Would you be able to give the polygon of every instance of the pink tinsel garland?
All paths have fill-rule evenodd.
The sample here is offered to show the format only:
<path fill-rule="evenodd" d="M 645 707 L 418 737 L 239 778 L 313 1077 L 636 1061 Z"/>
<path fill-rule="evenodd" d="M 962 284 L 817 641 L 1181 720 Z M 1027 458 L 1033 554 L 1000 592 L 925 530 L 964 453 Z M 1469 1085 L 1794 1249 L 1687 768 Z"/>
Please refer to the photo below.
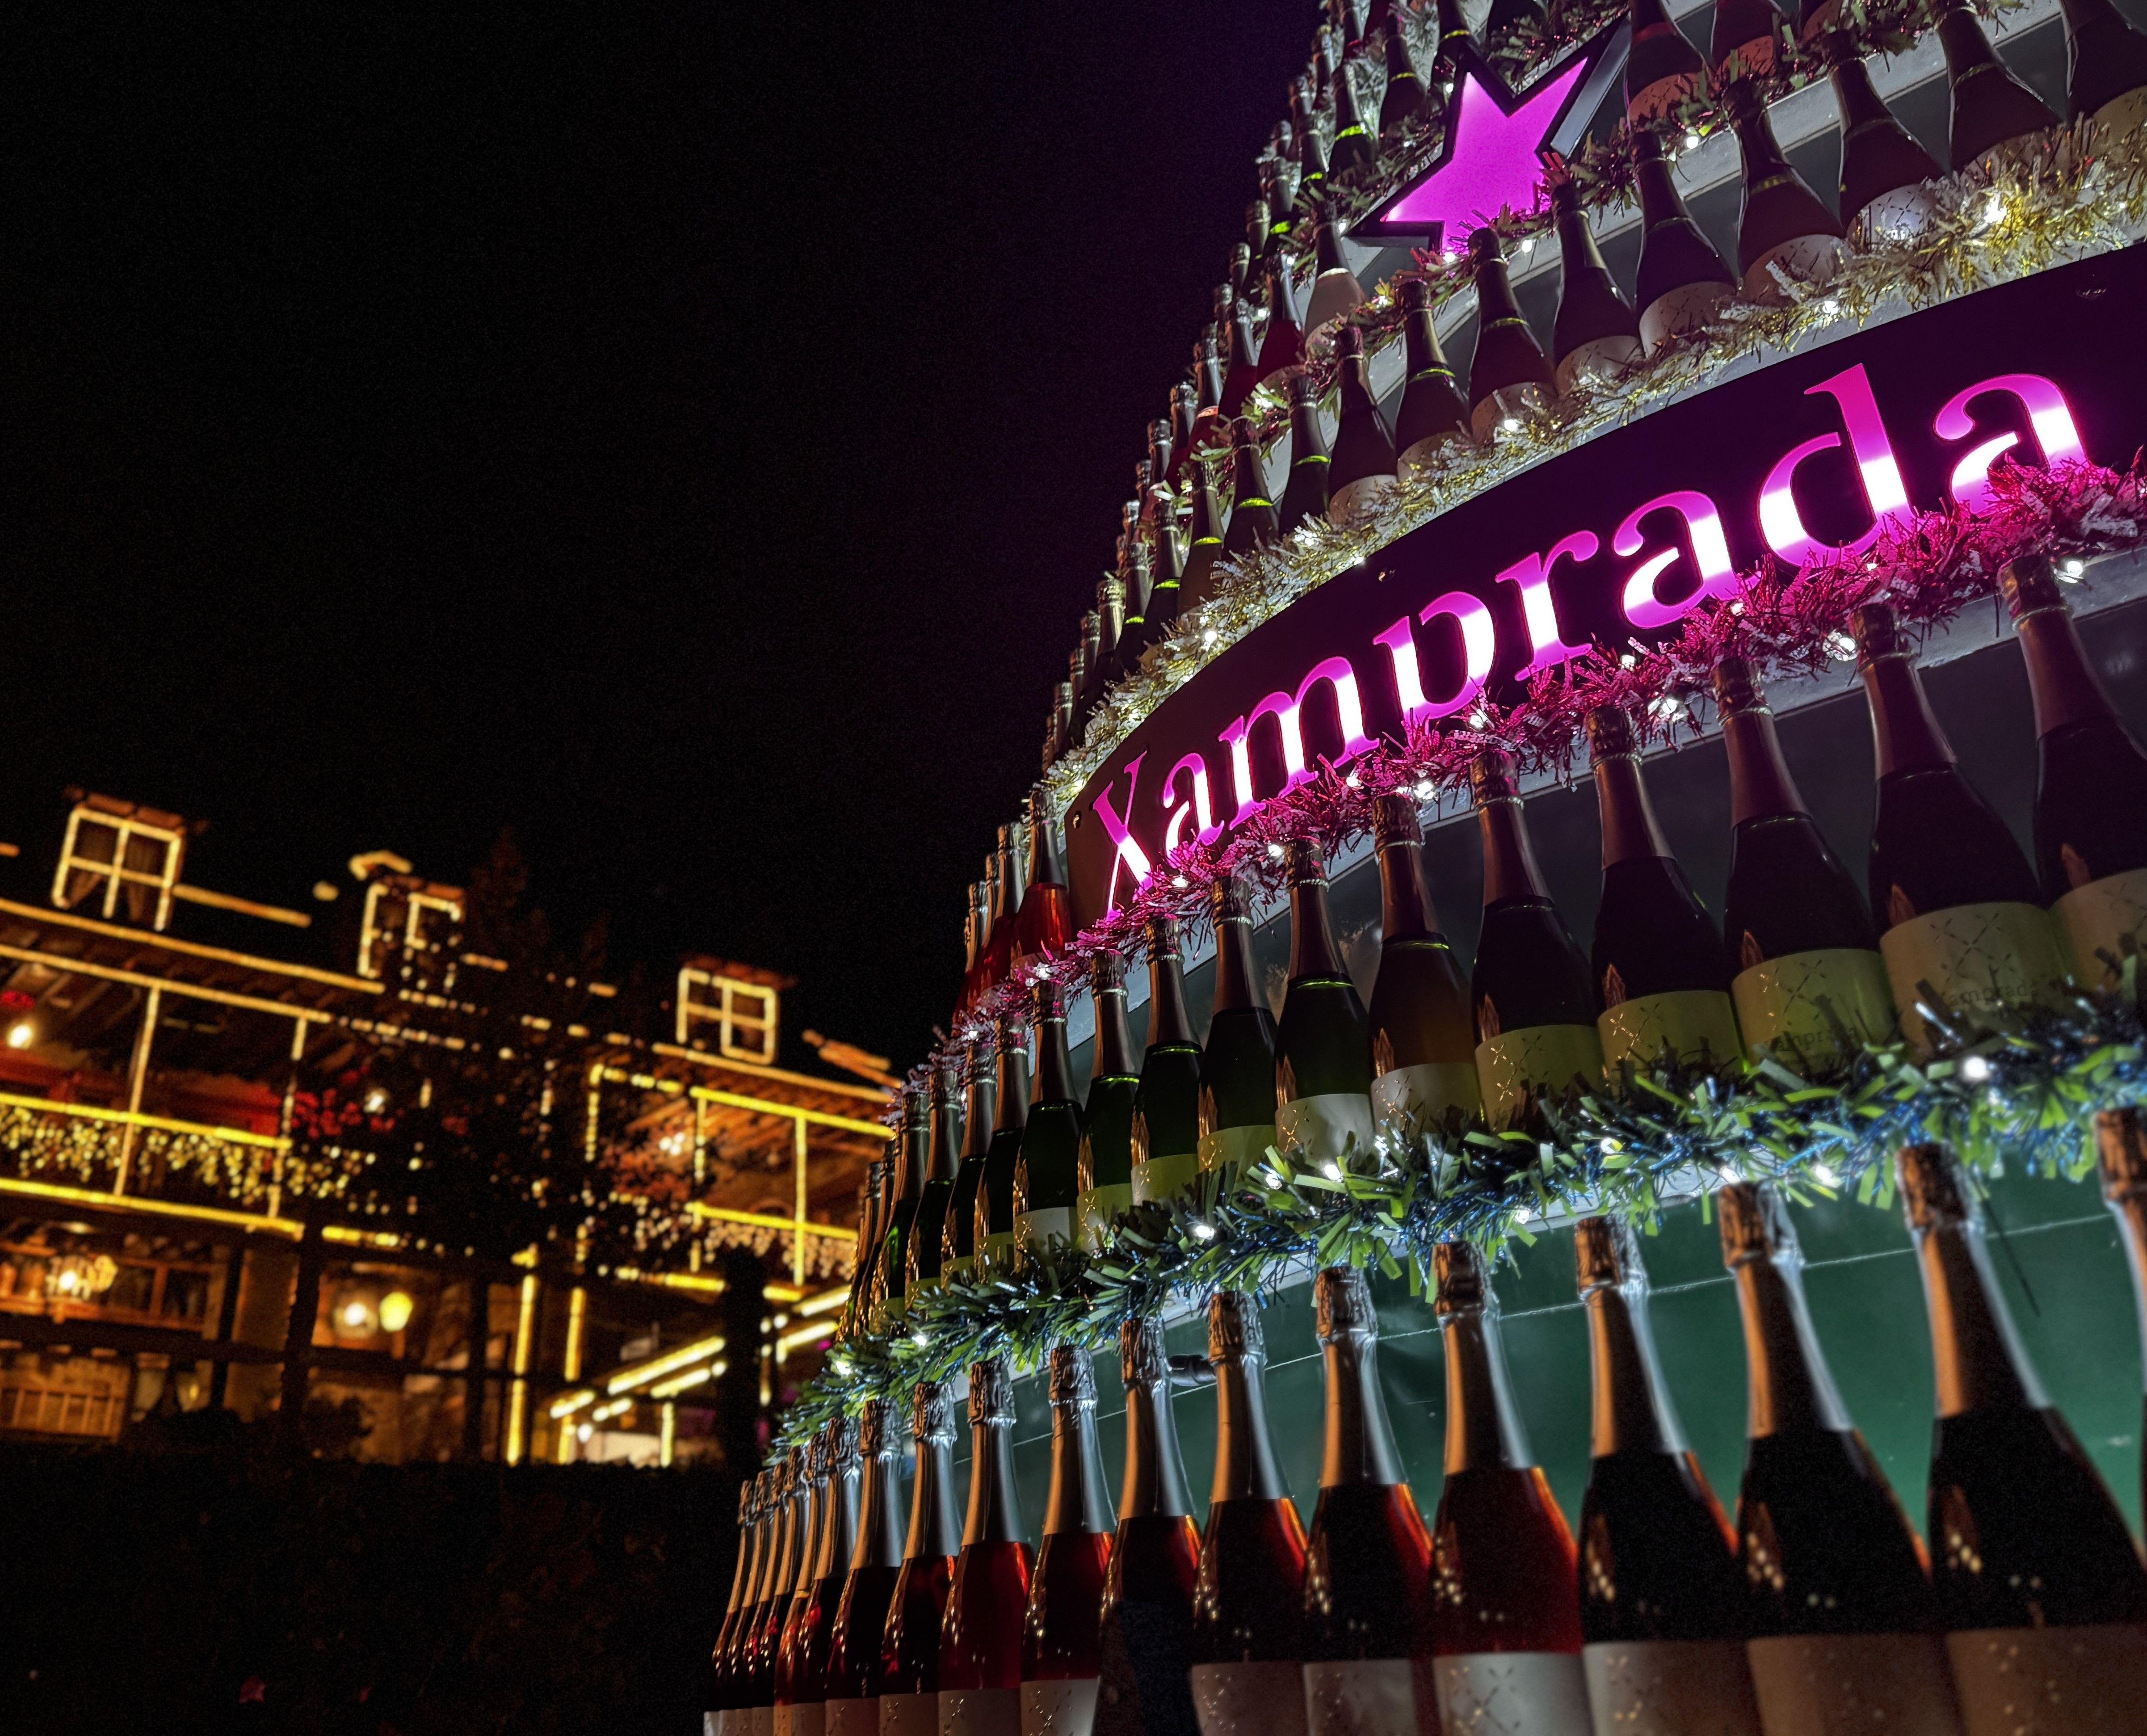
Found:
<path fill-rule="evenodd" d="M 2147 471 L 2139 456 L 2122 472 L 2071 460 L 2043 470 L 2000 460 L 1989 475 L 1989 493 L 1975 514 L 1951 505 L 1887 528 L 1870 548 L 1853 556 L 1808 563 L 1790 575 L 1773 558 L 1741 577 L 1739 601 L 1692 612 L 1674 638 L 1649 648 L 1635 641 L 1623 653 L 1598 645 L 1536 679 L 1515 706 L 1482 708 L 1483 722 L 1464 730 L 1411 726 L 1404 742 L 1385 742 L 1341 767 L 1325 762 L 1307 781 L 1269 799 L 1224 841 L 1181 845 L 1124 904 L 1089 926 L 1048 968 L 1070 993 L 1087 985 L 1096 953 L 1139 956 L 1148 919 L 1169 914 L 1189 930 L 1206 921 L 1210 888 L 1227 872 L 1245 874 L 1271 895 L 1283 888 L 1283 847 L 1292 838 L 1315 838 L 1329 854 L 1370 831 L 1375 797 L 1406 789 L 1423 801 L 1467 792 L 1469 761 L 1489 747 L 1509 750 L 1524 769 L 1568 769 L 1591 710 L 1608 705 L 1626 708 L 1645 739 L 1703 733 L 1689 703 L 1707 693 L 1713 667 L 1728 654 L 1748 658 L 1764 678 L 1819 672 L 1830 664 L 1857 606 L 1884 600 L 1906 622 L 1934 626 L 1995 591 L 1999 568 L 2019 554 L 2040 551 L 2059 559 L 2124 553 L 2147 545 Z M 917 1083 L 973 1035 L 1001 1019 L 1026 1020 L 1029 983 L 1009 979 L 961 1018 L 953 1034 L 910 1078 Z M 1667 716 L 1655 703 L 1672 696 L 1682 702 Z"/>

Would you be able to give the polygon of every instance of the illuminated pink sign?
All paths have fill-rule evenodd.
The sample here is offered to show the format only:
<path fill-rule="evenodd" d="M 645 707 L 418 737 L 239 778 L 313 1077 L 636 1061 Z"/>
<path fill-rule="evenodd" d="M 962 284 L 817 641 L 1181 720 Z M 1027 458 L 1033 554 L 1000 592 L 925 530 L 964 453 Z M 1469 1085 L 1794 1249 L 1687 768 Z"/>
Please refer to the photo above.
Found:
<path fill-rule="evenodd" d="M 1471 68 L 1462 73 L 1456 98 L 1459 112 L 1451 153 L 1444 163 L 1379 214 L 1383 227 L 1442 232 L 1450 249 L 1468 232 L 1508 206 L 1520 213 L 1531 209 L 1544 173 L 1538 152 L 1588 67 L 1578 58 L 1509 112 Z"/>

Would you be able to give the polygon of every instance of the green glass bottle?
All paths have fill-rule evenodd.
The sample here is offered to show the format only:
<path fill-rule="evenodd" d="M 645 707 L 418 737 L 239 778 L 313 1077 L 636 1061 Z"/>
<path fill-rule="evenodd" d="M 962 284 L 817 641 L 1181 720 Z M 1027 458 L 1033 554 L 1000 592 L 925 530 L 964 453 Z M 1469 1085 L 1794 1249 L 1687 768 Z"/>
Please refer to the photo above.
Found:
<path fill-rule="evenodd" d="M 1133 1128 L 1140 1079 L 1132 1057 L 1126 1006 L 1125 961 L 1120 954 L 1105 950 L 1094 955 L 1091 978 L 1096 1027 L 1094 1060 L 1084 1114 L 1084 1131 L 1080 1152 L 1077 1226 L 1080 1243 L 1091 1253 L 1100 1252 L 1114 1216 L 1132 1206 Z"/>
<path fill-rule="evenodd" d="M 1395 1144 L 1412 1148 L 1428 1128 L 1444 1123 L 1453 1111 L 1468 1118 L 1480 1107 L 1468 979 L 1442 931 L 1425 883 L 1421 827 L 1414 797 L 1399 791 L 1375 798 L 1375 836 L 1382 883 L 1382 950 L 1369 1012 L 1373 1048 L 1372 1099 L 1376 1127 Z"/>
<path fill-rule="evenodd" d="M 1164 1200 L 1183 1189 L 1199 1172 L 1201 1048 L 1192 1030 L 1184 998 L 1181 951 L 1176 922 L 1168 915 L 1151 918 L 1146 932 L 1150 983 L 1149 1023 L 1135 1103 L 1133 1138 L 1132 1197 L 1135 1203 Z"/>
<path fill-rule="evenodd" d="M 995 1089 L 996 1058 L 991 1034 L 988 1028 L 973 1035 L 966 1048 L 967 1100 L 963 1148 L 943 1231 L 942 1276 L 973 1274 L 978 1247 L 976 1234 L 978 1218 L 977 1203 L 990 1143 L 990 1119 Z"/>
<path fill-rule="evenodd" d="M 1020 1263 L 1075 1239 L 1074 1212 L 1080 1188 L 1079 1164 L 1083 1130 L 1080 1108 L 1074 1093 L 1068 1046 L 1063 987 L 1055 978 L 1045 978 L 1034 985 L 1032 999 L 1037 1053 L 1035 1073 L 1014 1178 L 1016 1260 Z"/>
<path fill-rule="evenodd" d="M 908 1241 L 929 1163 L 930 1112 L 928 1092 L 921 1085 L 909 1085 L 903 1091 L 903 1120 L 886 1227 L 883 1235 L 875 1282 L 875 1319 L 884 1324 L 902 1314 L 906 1298 Z"/>
<path fill-rule="evenodd" d="M 1324 1169 L 1369 1155 L 1374 1132 L 1369 1092 L 1373 1075 L 1370 1028 L 1365 1008 L 1344 964 L 1332 931 L 1324 847 L 1314 838 L 1293 840 L 1287 858 L 1292 913 L 1290 973 L 1275 1038 L 1274 1120 L 1279 1148 L 1294 1163 Z"/>
<path fill-rule="evenodd" d="M 942 1280 L 942 1260 L 947 1216 L 959 1165 L 962 1139 L 962 1083 L 959 1066 L 949 1058 L 937 1066 L 933 1078 L 929 1163 L 908 1244 L 908 1304 L 914 1308 L 925 1291 L 936 1288 Z"/>
<path fill-rule="evenodd" d="M 1260 1159 L 1275 1142 L 1275 1023 L 1256 982 L 1251 943 L 1254 896 L 1249 882 L 1232 873 L 1219 879 L 1214 887 L 1212 907 L 1218 953 L 1214 1008 L 1201 1065 L 1199 1168 L 1234 1174 L 1246 1163 Z"/>
<path fill-rule="evenodd" d="M 1028 1110 L 1030 1084 L 1026 1019 L 1014 1013 L 1003 1018 L 999 1025 L 991 1138 L 977 1203 L 978 1245 L 982 1261 L 988 1268 L 1003 1270 L 1011 1266 L 1014 1243 L 1014 1182 Z"/>

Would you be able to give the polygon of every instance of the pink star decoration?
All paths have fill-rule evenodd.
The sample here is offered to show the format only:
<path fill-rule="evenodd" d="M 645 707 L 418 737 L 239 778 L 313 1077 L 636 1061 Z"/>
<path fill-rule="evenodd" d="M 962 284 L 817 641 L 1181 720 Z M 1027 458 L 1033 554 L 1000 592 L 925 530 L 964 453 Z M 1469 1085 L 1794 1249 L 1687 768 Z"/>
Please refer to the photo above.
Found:
<path fill-rule="evenodd" d="M 1545 82 L 1509 114 L 1472 68 L 1463 71 L 1459 87 L 1453 147 L 1440 166 L 1379 215 L 1381 223 L 1426 229 L 1439 224 L 1444 243 L 1452 248 L 1466 233 L 1509 205 L 1518 212 L 1530 208 L 1544 173 L 1538 153 L 1558 119 L 1564 102 L 1587 70 L 1587 57 L 1576 57 L 1569 66 Z"/>

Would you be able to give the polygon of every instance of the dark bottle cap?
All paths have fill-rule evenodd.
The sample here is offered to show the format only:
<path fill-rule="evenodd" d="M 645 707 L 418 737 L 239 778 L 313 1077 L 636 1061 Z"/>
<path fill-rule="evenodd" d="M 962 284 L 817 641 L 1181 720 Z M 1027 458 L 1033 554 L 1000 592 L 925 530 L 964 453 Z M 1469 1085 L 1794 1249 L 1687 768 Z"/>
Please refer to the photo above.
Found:
<path fill-rule="evenodd" d="M 1257 449 L 1259 433 L 1258 426 L 1249 418 L 1241 416 L 1232 420 L 1231 427 L 1234 445 L 1240 449 Z"/>
<path fill-rule="evenodd" d="M 1126 961 L 1122 954 L 1109 949 L 1100 949 L 1092 955 L 1090 970 L 1092 992 L 1099 993 L 1124 988 L 1126 972 Z"/>
<path fill-rule="evenodd" d="M 813 1487 L 824 1485 L 828 1477 L 829 1443 L 824 1428 L 814 1432 L 808 1439 L 803 1448 L 803 1483 Z"/>
<path fill-rule="evenodd" d="M 1092 1360 L 1086 1348 L 1068 1344 L 1053 1346 L 1048 1357 L 1048 1400 L 1053 1409 L 1094 1408 L 1097 1396 Z"/>
<path fill-rule="evenodd" d="M 1209 1308 L 1208 1351 L 1211 1363 L 1233 1359 L 1243 1362 L 1264 1362 L 1264 1328 L 1256 1298 L 1235 1292 L 1220 1292 L 1212 1298 Z"/>
<path fill-rule="evenodd" d="M 1364 354 L 1364 342 L 1362 329 L 1354 325 L 1344 324 L 1337 333 L 1335 342 L 1335 352 L 1338 357 L 1345 360 L 1362 358 Z"/>
<path fill-rule="evenodd" d="M 1422 843 L 1423 834 L 1415 798 L 1405 792 L 1394 791 L 1376 798 L 1374 804 L 1376 847 L 1381 848 L 1404 843 Z"/>
<path fill-rule="evenodd" d="M 1963 1226 L 1976 1222 L 1977 1212 L 1973 1196 L 1964 1184 L 1960 1167 L 1944 1143 L 1930 1143 L 1904 1145 L 1896 1154 L 1896 1170 L 1902 1193 L 1905 1218 L 1911 1230 L 1925 1230 L 1942 1226 Z"/>
<path fill-rule="evenodd" d="M 1329 1267 L 1316 1274 L 1314 1295 L 1317 1337 L 1323 1344 L 1344 1338 L 1374 1337 L 1378 1325 L 1367 1278 L 1363 1270 L 1349 1267 Z"/>
<path fill-rule="evenodd" d="M 1289 880 L 1293 885 L 1310 883 L 1326 884 L 1327 877 L 1324 845 L 1315 838 L 1306 837 L 1291 839 L 1287 848 L 1286 870 Z"/>
<path fill-rule="evenodd" d="M 1010 1366 L 1004 1358 L 991 1358 L 975 1363 L 969 1370 L 968 1415 L 973 1427 L 1010 1425 L 1016 1420 L 1013 1385 Z"/>
<path fill-rule="evenodd" d="M 998 1048 L 1002 1055 L 1016 1050 L 1026 1052 L 1028 1021 L 1026 1009 L 1017 1007 L 1009 1008 L 1000 1014 L 998 1024 Z"/>
<path fill-rule="evenodd" d="M 1719 711 L 1724 717 L 1767 711 L 1764 692 L 1749 659 L 1732 654 L 1719 660 L 1712 673 L 1712 683 Z"/>
<path fill-rule="evenodd" d="M 861 1418 L 840 1413 L 824 1425 L 823 1432 L 826 1440 L 828 1472 L 831 1478 L 843 1477 L 858 1465 L 861 1455 Z"/>
<path fill-rule="evenodd" d="M 2114 1203 L 2147 1192 L 2147 1119 L 2136 1107 L 2100 1111 L 2094 1119 L 2099 1168 L 2104 1198 Z"/>
<path fill-rule="evenodd" d="M 919 1381 L 913 1395 L 912 1412 L 912 1433 L 919 1444 L 952 1445 L 955 1433 L 951 1397 L 944 1383 L 930 1380 Z"/>
<path fill-rule="evenodd" d="M 1594 1290 L 1646 1282 L 1646 1273 L 1640 1251 L 1638 1233 L 1630 1220 L 1621 1217 L 1596 1216 L 1582 1219 L 1576 1227 L 1574 1244 L 1577 1293 L 1584 1298 Z"/>
<path fill-rule="evenodd" d="M 1859 670 L 1890 657 L 1910 656 L 1912 648 L 1892 608 L 1884 604 L 1872 603 L 1858 608 L 1852 614 L 1851 624 Z"/>
<path fill-rule="evenodd" d="M 1152 1387 L 1169 1378 L 1171 1367 L 1165 1350 L 1163 1323 L 1159 1315 L 1130 1318 L 1122 1323 L 1119 1337 L 1120 1364 L 1123 1383 L 1128 1387 Z"/>
<path fill-rule="evenodd" d="M 2000 568 L 1999 587 L 2011 619 L 2017 622 L 2027 615 L 2047 608 L 2065 607 L 2055 565 L 2047 555 L 2032 554 L 2019 557 Z"/>
<path fill-rule="evenodd" d="M 1424 279 L 1415 276 L 1404 278 L 1402 288 L 1403 302 L 1405 311 L 1413 312 L 1429 311 L 1432 306 L 1430 287 Z"/>
<path fill-rule="evenodd" d="M 1179 955 L 1179 943 L 1176 919 L 1169 914 L 1158 914 L 1149 918 L 1145 932 L 1145 941 L 1149 957 L 1176 959 Z"/>
<path fill-rule="evenodd" d="M 1289 376 L 1289 388 L 1293 406 L 1309 406 L 1316 403 L 1319 397 L 1315 379 L 1309 370 L 1298 369 Z"/>
<path fill-rule="evenodd" d="M 1211 910 L 1214 921 L 1218 923 L 1235 921 L 1250 921 L 1254 915 L 1254 897 L 1250 883 L 1237 873 L 1228 873 L 1219 878 L 1211 888 Z"/>
<path fill-rule="evenodd" d="M 1590 709 L 1584 720 L 1593 763 L 1619 758 L 1638 756 L 1639 741 L 1629 714 L 1621 707 L 1606 706 Z"/>
<path fill-rule="evenodd" d="M 1739 1182 L 1726 1184 L 1714 1196 L 1725 1266 L 1733 1268 L 1756 1259 L 1799 1256 L 1800 1248 L 1784 1200 L 1771 1184 Z"/>
<path fill-rule="evenodd" d="M 1443 1317 L 1459 1313 L 1479 1311 L 1494 1305 L 1495 1299 L 1484 1256 L 1475 1243 L 1455 1240 L 1436 1243 L 1434 1251 L 1435 1313 Z"/>
<path fill-rule="evenodd" d="M 1479 753 L 1471 761 L 1470 776 L 1473 792 L 1479 804 L 1497 800 L 1515 798 L 1518 795 L 1518 776 L 1514 756 L 1503 749 L 1489 748 Z"/>
<path fill-rule="evenodd" d="M 1055 977 L 1040 975 L 1033 986 L 1032 998 L 1034 1021 L 1039 1026 L 1048 1022 L 1063 1023 L 1066 1016 L 1064 986 Z"/>

